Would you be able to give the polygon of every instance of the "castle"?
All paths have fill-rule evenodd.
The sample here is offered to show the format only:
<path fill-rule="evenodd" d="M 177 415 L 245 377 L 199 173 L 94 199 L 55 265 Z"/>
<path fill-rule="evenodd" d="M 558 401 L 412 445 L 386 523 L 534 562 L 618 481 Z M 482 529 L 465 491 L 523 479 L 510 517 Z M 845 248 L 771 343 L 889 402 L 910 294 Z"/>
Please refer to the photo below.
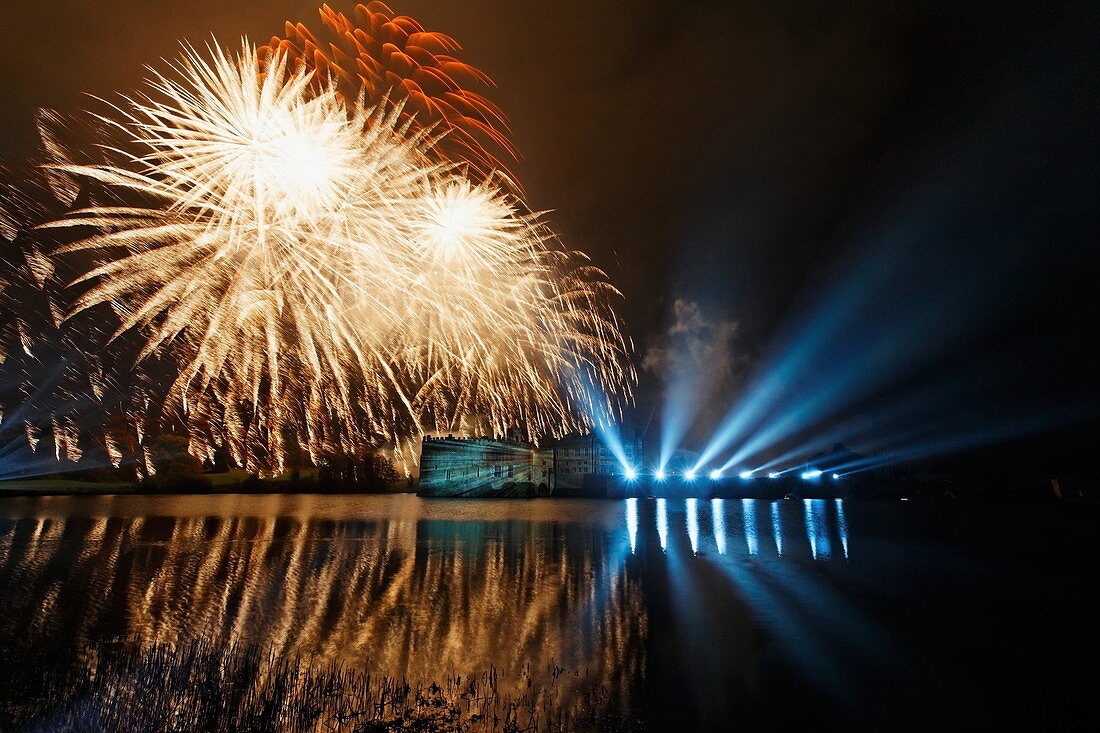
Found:
<path fill-rule="evenodd" d="M 450 436 L 442 437 L 425 436 L 422 440 L 418 494 L 431 497 L 527 497 L 550 496 L 606 496 L 612 484 L 612 478 L 623 471 L 620 462 L 600 439 L 591 434 L 566 436 L 558 440 L 539 446 L 525 440 L 518 430 L 512 429 L 504 436 L 467 438 Z M 623 450 L 630 465 L 639 465 L 641 458 L 641 440 L 636 436 L 631 440 L 623 442 Z"/>

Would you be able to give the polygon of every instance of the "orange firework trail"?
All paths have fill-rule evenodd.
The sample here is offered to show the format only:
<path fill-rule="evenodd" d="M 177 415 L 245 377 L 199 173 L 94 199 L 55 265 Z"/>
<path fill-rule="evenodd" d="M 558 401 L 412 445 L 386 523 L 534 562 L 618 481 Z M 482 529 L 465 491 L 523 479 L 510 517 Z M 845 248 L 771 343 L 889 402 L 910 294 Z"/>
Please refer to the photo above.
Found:
<path fill-rule="evenodd" d="M 317 34 L 301 23 L 286 22 L 285 38 L 273 37 L 261 54 L 282 56 L 290 61 L 289 68 L 316 72 L 315 84 L 332 84 L 347 100 L 356 101 L 362 94 L 367 107 L 388 101 L 398 107 L 414 132 L 422 129 L 444 136 L 435 146 L 435 152 L 450 161 L 467 164 L 471 177 L 484 181 L 496 173 L 508 174 L 504 160 L 516 160 L 516 151 L 507 136 L 508 122 L 498 106 L 470 88 L 495 86 L 486 74 L 455 57 L 462 47 L 447 34 L 427 30 L 415 19 L 394 14 L 385 4 L 377 1 L 355 7 L 352 19 L 324 5 L 319 11 L 324 28 Z"/>

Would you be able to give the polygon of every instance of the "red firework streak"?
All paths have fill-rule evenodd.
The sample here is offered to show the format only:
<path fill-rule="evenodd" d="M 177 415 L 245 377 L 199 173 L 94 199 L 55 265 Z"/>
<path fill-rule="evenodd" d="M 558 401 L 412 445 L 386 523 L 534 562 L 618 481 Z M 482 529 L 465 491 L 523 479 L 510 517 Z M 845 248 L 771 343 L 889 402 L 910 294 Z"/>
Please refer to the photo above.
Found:
<path fill-rule="evenodd" d="M 435 145 L 436 153 L 445 160 L 466 164 L 469 176 L 484 182 L 496 171 L 507 177 L 509 186 L 516 186 L 502 158 L 514 161 L 518 154 L 507 136 L 508 120 L 496 105 L 469 87 L 492 87 L 496 86 L 484 72 L 454 57 L 462 47 L 447 34 L 427 30 L 412 17 L 395 15 L 386 4 L 377 1 L 355 7 L 352 19 L 326 5 L 319 10 L 324 29 L 316 34 L 302 24 L 285 23 L 285 38 L 273 37 L 262 53 L 282 52 L 287 56 L 288 68 L 316 70 L 318 84 L 333 83 L 346 100 L 356 101 L 362 93 L 368 105 L 388 102 L 403 106 L 403 114 L 412 134 L 427 130 L 433 135 L 444 135 Z"/>

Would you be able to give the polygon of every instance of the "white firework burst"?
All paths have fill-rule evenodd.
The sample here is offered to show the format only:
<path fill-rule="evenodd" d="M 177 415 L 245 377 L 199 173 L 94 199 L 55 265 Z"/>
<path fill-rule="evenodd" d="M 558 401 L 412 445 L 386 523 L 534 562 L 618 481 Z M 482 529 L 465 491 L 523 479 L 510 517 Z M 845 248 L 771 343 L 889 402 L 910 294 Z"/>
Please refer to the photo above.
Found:
<path fill-rule="evenodd" d="M 396 443 L 435 428 L 501 431 L 521 423 L 533 434 L 559 433 L 585 424 L 591 384 L 603 395 L 627 395 L 633 383 L 627 344 L 608 300 L 611 291 L 602 274 L 557 247 L 539 219 L 491 184 L 472 184 L 460 171 L 429 162 L 430 139 L 399 122 L 400 110 L 384 112 L 354 104 L 287 68 L 281 56 L 263 58 L 247 43 L 236 56 L 214 48 L 208 61 L 190 48 L 169 75 L 155 74 L 146 94 L 125 99 L 110 120 L 126 137 L 122 164 L 62 167 L 65 173 L 98 182 L 115 196 L 114 203 L 84 209 L 48 226 L 93 226 L 100 232 L 61 251 L 91 250 L 102 264 L 86 271 L 75 311 L 108 304 L 120 317 L 119 333 L 139 331 L 145 344 L 141 357 L 170 352 L 181 366 L 171 393 L 202 453 L 222 441 L 249 467 L 281 468 L 290 434 L 317 459 L 329 452 L 357 452 L 383 441 Z"/>

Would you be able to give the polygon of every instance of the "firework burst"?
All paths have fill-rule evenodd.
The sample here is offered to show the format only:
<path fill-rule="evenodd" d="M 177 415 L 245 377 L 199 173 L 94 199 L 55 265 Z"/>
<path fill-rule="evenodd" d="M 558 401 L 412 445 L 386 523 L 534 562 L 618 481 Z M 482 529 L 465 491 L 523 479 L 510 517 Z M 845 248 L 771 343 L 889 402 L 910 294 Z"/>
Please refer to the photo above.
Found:
<path fill-rule="evenodd" d="M 308 76 L 260 75 L 257 53 L 247 46 L 237 59 L 216 50 L 209 63 L 190 50 L 175 70 L 180 80 L 160 75 L 152 80 L 149 95 L 128 99 L 116 124 L 130 138 L 130 166 L 72 166 L 64 171 L 100 181 L 127 201 L 127 205 L 88 208 L 55 225 L 91 225 L 103 232 L 62 249 L 96 249 L 106 261 L 80 278 L 94 284 L 75 306 L 77 311 L 108 302 L 119 315 L 121 332 L 139 328 L 146 339 L 143 357 L 171 348 L 181 353 L 184 366 L 171 392 L 190 422 L 199 419 L 245 463 L 280 463 L 288 431 L 300 437 L 314 456 L 331 450 L 356 450 L 388 426 L 400 430 L 386 406 L 398 386 L 384 379 L 392 358 L 380 338 L 396 329 L 398 315 L 385 299 L 401 233 L 394 223 L 404 221 L 433 169 L 417 155 L 418 138 L 400 135 L 391 117 L 361 110 L 351 115 L 333 93 L 311 91 Z"/>
<path fill-rule="evenodd" d="M 411 220 L 414 232 L 413 245 L 422 264 L 409 282 L 410 309 L 403 353 L 415 355 L 402 363 L 410 372 L 407 382 L 419 386 L 412 402 L 422 422 L 460 432 L 503 432 L 502 427 L 518 423 L 529 425 L 535 434 L 553 434 L 587 425 L 593 394 L 623 394 L 634 381 L 626 357 L 629 349 L 609 303 L 618 294 L 582 256 L 553 247 L 552 235 L 535 215 L 523 213 L 517 202 L 501 192 L 454 177 L 444 180 L 422 197 L 422 211 Z"/>
<path fill-rule="evenodd" d="M 120 318 L 118 334 L 136 332 L 145 340 L 139 359 L 169 353 L 182 365 L 169 399 L 190 429 L 195 453 L 208 456 L 222 444 L 246 467 L 280 469 L 293 442 L 307 449 L 315 461 L 334 453 L 353 453 L 383 442 L 399 444 L 426 431 L 503 432 L 509 425 L 524 424 L 531 435 L 557 434 L 586 425 L 590 395 L 627 395 L 633 383 L 627 344 L 608 300 L 613 291 L 600 272 L 556 245 L 543 224 L 507 192 L 463 177 L 464 169 L 433 163 L 432 140 L 396 107 L 352 104 L 331 85 L 318 88 L 311 73 L 289 73 L 287 57 L 246 47 L 235 56 L 213 48 L 210 61 L 190 49 L 168 75 L 155 75 L 146 94 L 126 99 L 108 119 L 127 140 L 115 153 L 122 163 L 61 166 L 59 172 L 103 185 L 116 203 L 82 209 L 50 227 L 93 226 L 100 233 L 59 250 L 92 252 L 100 263 L 77 280 L 87 288 L 73 311 L 108 305 Z"/>

